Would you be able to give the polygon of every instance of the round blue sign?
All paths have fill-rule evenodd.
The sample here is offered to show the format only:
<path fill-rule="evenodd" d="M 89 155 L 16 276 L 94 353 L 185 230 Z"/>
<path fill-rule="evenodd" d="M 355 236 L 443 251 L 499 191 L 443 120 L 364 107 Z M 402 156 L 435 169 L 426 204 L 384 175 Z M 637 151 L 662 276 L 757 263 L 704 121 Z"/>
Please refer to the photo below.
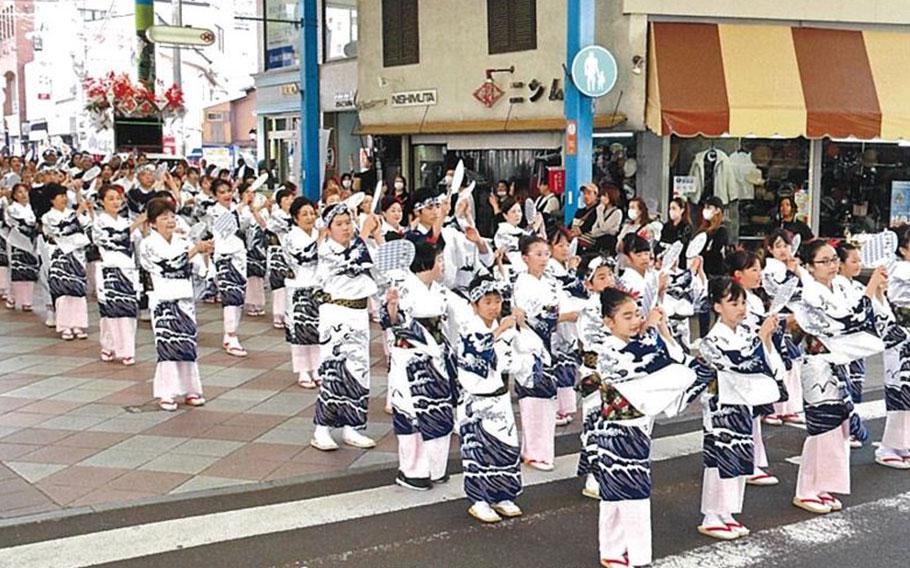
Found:
<path fill-rule="evenodd" d="M 608 50 L 600 46 L 594 45 L 582 48 L 573 59 L 571 71 L 574 84 L 581 93 L 589 97 L 595 98 L 603 96 L 610 92 L 616 84 L 618 72 L 616 60 Z"/>

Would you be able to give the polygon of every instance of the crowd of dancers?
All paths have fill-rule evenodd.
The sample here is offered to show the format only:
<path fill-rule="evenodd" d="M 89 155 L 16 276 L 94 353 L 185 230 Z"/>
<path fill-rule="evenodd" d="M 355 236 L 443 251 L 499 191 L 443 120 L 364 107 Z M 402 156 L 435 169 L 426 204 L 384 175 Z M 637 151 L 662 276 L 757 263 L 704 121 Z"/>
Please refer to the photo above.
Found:
<path fill-rule="evenodd" d="M 152 394 L 163 411 L 206 404 L 197 362 L 196 303 L 221 302 L 224 351 L 244 358 L 242 317 L 265 315 L 269 292 L 274 326 L 284 331 L 296 380 L 302 388 L 318 389 L 311 446 L 326 451 L 337 449 L 336 430 L 345 445 L 370 449 L 376 443 L 365 434 L 370 387 L 371 318 L 378 322 L 388 363 L 387 406 L 398 442 L 398 484 L 417 491 L 445 482 L 451 437 L 457 434 L 470 515 L 487 524 L 523 514 L 516 502 L 522 491 L 521 465 L 545 471 L 554 469 L 556 430 L 581 415 L 580 475 L 585 496 L 599 500 L 600 563 L 605 566 L 641 566 L 651 563 L 650 442 L 656 417 L 679 415 L 690 403 L 702 406 L 704 468 L 699 533 L 726 541 L 750 534 L 739 520 L 746 486 L 775 485 L 762 440 L 762 424 L 805 423 L 806 433 L 792 504 L 821 515 L 844 507 L 836 495 L 850 494 L 850 447 L 860 447 L 869 436 L 853 405 L 862 400 L 866 358 L 884 352 L 886 423 L 876 462 L 899 470 L 910 468 L 910 229 L 899 228 L 890 257 L 861 284 L 860 248 L 847 242 L 794 242 L 786 229 L 771 232 L 760 251 L 724 250 L 725 276 L 706 278 L 701 253 L 705 238 L 663 243 L 649 226 L 620 236 L 617 255 L 578 254 L 579 227 L 562 228 L 551 196 L 522 203 L 506 197 L 498 202 L 501 220 L 491 240 L 480 235 L 473 220 L 476 199 L 458 171 L 450 171 L 442 185 L 408 193 L 379 184 L 373 195 L 351 191 L 350 183 L 326 192 L 317 203 L 300 196 L 291 184 L 264 193 L 262 179 L 144 163 L 142 156 L 111 156 L 99 163 L 82 154 L 60 158 L 51 150 L 39 165 L 13 157 L 0 164 L 0 282 L 7 308 L 38 312 L 64 341 L 87 339 L 90 291 L 98 298 L 101 361 L 134 365 L 137 321 L 150 318 L 157 355 Z M 691 325 L 705 312 L 715 322 L 694 342 Z"/>

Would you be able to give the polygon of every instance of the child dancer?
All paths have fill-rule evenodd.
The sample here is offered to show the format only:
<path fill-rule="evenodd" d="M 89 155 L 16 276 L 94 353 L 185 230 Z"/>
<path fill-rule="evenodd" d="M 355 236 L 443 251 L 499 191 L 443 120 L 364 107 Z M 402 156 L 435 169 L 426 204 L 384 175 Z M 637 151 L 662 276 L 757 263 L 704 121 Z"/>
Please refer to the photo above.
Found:
<path fill-rule="evenodd" d="M 717 316 L 717 322 L 701 343 L 700 352 L 705 361 L 718 371 L 718 384 L 703 395 L 704 411 L 704 470 L 701 508 L 704 518 L 698 529 L 701 534 L 722 540 L 731 540 L 749 534 L 749 530 L 734 518 L 742 509 L 746 480 L 754 471 L 752 404 L 766 404 L 778 399 L 780 392 L 771 366 L 779 367 L 783 364 L 776 360 L 771 338 L 778 324 L 777 316 L 766 317 L 758 329 L 751 325 L 743 325 L 747 315 L 746 290 L 728 277 L 718 277 L 709 283 L 709 301 Z M 748 279 L 758 279 L 758 267 L 752 266 Z"/>
<path fill-rule="evenodd" d="M 284 254 L 284 244 L 294 222 L 290 214 L 290 208 L 294 200 L 294 196 L 288 189 L 282 189 L 276 192 L 275 199 L 268 221 L 268 227 L 267 236 L 269 244 L 267 254 L 267 271 L 272 301 L 273 327 L 282 330 L 285 326 L 285 314 L 287 307 L 287 297 L 285 283 L 289 270 Z"/>
<path fill-rule="evenodd" d="M 647 322 L 642 318 L 635 301 L 628 293 L 608 287 L 601 294 L 602 321 L 610 332 L 598 356 L 598 373 L 589 377 L 581 386 L 584 397 L 583 408 L 586 424 L 586 453 L 590 469 L 598 483 L 600 496 L 599 519 L 599 540 L 600 562 L 604 567 L 643 566 L 652 562 L 650 502 L 651 487 L 650 464 L 650 437 L 654 416 L 662 412 L 675 415 L 685 403 L 687 390 L 699 380 L 696 374 L 686 363 L 690 361 L 673 339 L 661 307 L 653 308 Z"/>
<path fill-rule="evenodd" d="M 36 248 L 37 228 L 37 220 L 29 202 L 29 188 L 24 184 L 20 183 L 13 186 L 11 195 L 12 199 L 6 210 L 6 218 L 10 228 L 8 240 L 10 251 L 11 303 L 8 299 L 8 308 L 10 303 L 25 311 L 31 311 L 33 305 L 34 285 L 39 275 L 39 261 Z"/>
<path fill-rule="evenodd" d="M 614 268 L 616 263 L 612 257 L 594 257 L 588 264 L 584 284 L 588 299 L 580 312 L 576 325 L 579 341 L 579 351 L 581 355 L 581 364 L 579 368 L 579 387 L 593 375 L 597 378 L 598 351 L 602 348 L 609 333 L 602 320 L 600 299 L 602 291 L 615 286 Z M 578 476 L 585 476 L 585 484 L 581 494 L 587 497 L 600 500 L 599 486 L 594 475 L 590 470 L 590 460 L 586 453 L 589 420 L 583 420 L 580 436 L 581 448 L 577 472 Z"/>
<path fill-rule="evenodd" d="M 354 235 L 355 213 L 343 201 L 324 208 L 322 219 L 327 229 L 327 239 L 319 246 L 316 284 L 318 288 L 320 357 L 319 375 L 322 381 L 317 401 L 314 421 L 316 426 L 311 445 L 321 450 L 333 450 L 339 448 L 331 435 L 331 428 L 343 428 L 343 439 L 346 444 L 362 448 L 372 448 L 376 443 L 361 432 L 366 426 L 370 381 L 369 341 L 370 337 L 367 299 L 377 293 L 377 287 L 370 273 L 372 260 L 363 239 Z M 364 233 L 371 234 L 377 221 L 371 216 L 365 224 Z"/>
<path fill-rule="evenodd" d="M 387 292 L 385 306 L 380 311 L 383 327 L 392 330 L 391 362 L 389 374 L 389 387 L 393 409 L 393 425 L 398 441 L 399 469 L 395 482 L 409 489 L 428 490 L 435 483 L 447 481 L 446 469 L 450 436 L 454 426 L 452 382 L 454 371 L 451 348 L 446 337 L 448 309 L 446 289 L 438 283 L 443 271 L 442 248 L 423 242 L 416 245 L 416 253 L 409 272 Z"/>
<path fill-rule="evenodd" d="M 41 219 L 42 229 L 47 240 L 47 249 L 49 261 L 48 285 L 56 316 L 56 329 L 64 340 L 86 339 L 88 323 L 86 292 L 85 249 L 89 243 L 85 230 L 91 222 L 89 201 L 82 200 L 76 210 L 69 209 L 66 187 L 53 183 L 46 186 L 45 190 L 52 207 Z"/>
<path fill-rule="evenodd" d="M 250 190 L 248 185 L 242 184 L 240 191 L 240 205 L 241 225 L 247 227 L 245 232 L 246 258 L 246 269 L 247 281 L 244 300 L 247 315 L 253 317 L 265 315 L 265 284 L 268 245 L 267 224 L 260 214 L 260 205 L 255 203 L 256 194 Z"/>
<path fill-rule="evenodd" d="M 126 366 L 134 365 L 136 323 L 139 310 L 139 277 L 133 254 L 133 231 L 145 222 L 145 214 L 139 214 L 132 223 L 125 217 L 119 215 L 124 200 L 118 189 L 111 185 L 102 185 L 98 193 L 98 198 L 103 208 L 96 216 L 93 225 L 93 237 L 102 258 L 96 269 L 96 279 L 98 294 L 101 360 L 108 362 L 118 358 Z"/>
<path fill-rule="evenodd" d="M 856 301 L 852 301 L 833 287 L 833 281 L 838 271 L 838 258 L 834 249 L 821 239 L 805 245 L 805 259 L 810 277 L 803 279 L 802 297 L 795 311 L 797 323 L 807 335 L 807 353 L 802 362 L 801 377 L 808 435 L 802 450 L 794 505 L 812 513 L 822 514 L 842 509 L 842 504 L 831 493 L 850 494 L 849 459 L 849 437 L 851 433 L 862 440 L 868 433 L 861 429 L 858 417 L 853 411 L 853 403 L 846 391 L 846 367 L 850 362 L 883 351 L 885 346 L 877 333 L 871 298 L 880 296 L 887 279 L 884 267 L 872 272 L 864 295 Z"/>
<path fill-rule="evenodd" d="M 233 192 L 229 182 L 217 178 L 211 183 L 217 202 L 211 209 L 212 227 L 214 250 L 213 260 L 217 271 L 217 286 L 223 308 L 223 326 L 224 332 L 223 347 L 228 354 L 239 357 L 247 357 L 247 352 L 240 343 L 237 334 L 245 299 L 247 259 L 247 255 L 245 247 L 243 218 L 239 214 L 238 208 L 233 202 Z"/>
<path fill-rule="evenodd" d="M 538 361 L 534 366 L 515 376 L 515 388 L 520 408 L 523 437 L 522 442 L 522 456 L 525 463 L 534 468 L 546 471 L 553 470 L 556 417 L 556 382 L 551 354 L 552 338 L 559 321 L 576 321 L 577 313 L 560 315 L 557 290 L 552 280 L 543 277 L 549 258 L 549 248 L 544 240 L 536 236 L 523 237 L 519 245 L 526 271 L 518 275 L 514 285 L 513 298 L 513 310 L 519 310 L 526 316 L 529 329 L 520 335 L 517 350 L 534 354 Z"/>
<path fill-rule="evenodd" d="M 317 251 L 319 233 L 315 228 L 316 220 L 316 213 L 314 204 L 304 197 L 298 197 L 293 200 L 289 213 L 295 224 L 288 233 L 284 243 L 284 254 L 289 270 L 285 283 L 287 298 L 287 311 L 285 317 L 285 331 L 286 341 L 291 345 L 292 369 L 298 376 L 297 380 L 300 387 L 312 389 L 318 386 L 317 370 L 319 365 L 319 305 L 316 296 L 315 280 L 318 256 Z"/>
<path fill-rule="evenodd" d="M 737 251 L 727 257 L 727 264 L 731 278 L 745 290 L 746 315 L 742 323 L 744 333 L 751 336 L 757 335 L 766 317 L 765 303 L 756 293 L 761 284 L 761 263 L 754 253 L 747 251 Z M 757 404 L 752 406 L 753 420 L 752 428 L 754 456 L 754 472 L 746 479 L 747 484 L 757 486 L 768 486 L 778 484 L 780 479 L 762 469 L 769 467 L 761 430 L 762 417 L 774 414 L 774 407 L 770 404 Z M 789 356 L 790 351 L 786 348 L 784 337 L 786 321 L 779 321 L 779 326 L 772 338 L 775 353 L 782 365 L 775 368 L 779 373 L 780 396 L 773 403 L 790 395 L 786 389 L 784 378 L 785 374 L 791 372 L 795 365 Z"/>
<path fill-rule="evenodd" d="M 470 515 L 484 523 L 499 522 L 503 516 L 511 517 L 523 514 L 514 501 L 522 492 L 518 435 L 510 399 L 507 375 L 514 360 L 510 342 L 514 339 L 516 326 L 521 324 L 521 317 L 514 314 L 500 319 L 502 302 L 499 284 L 491 276 L 478 276 L 467 289 L 474 313 L 460 330 L 457 351 L 457 378 L 462 394 L 458 405 L 457 420 L 461 442 L 461 453 L 464 475 L 464 491 L 472 504 L 468 511 Z"/>
<path fill-rule="evenodd" d="M 580 362 L 576 321 L 565 321 L 558 324 L 552 340 L 554 363 L 554 372 L 557 384 L 557 397 L 556 426 L 562 426 L 572 422 L 577 408 L 577 403 L 574 389 L 578 375 Z M 569 248 L 570 235 L 564 228 L 557 228 L 548 238 L 550 257 L 544 274 L 557 285 L 561 312 L 579 312 L 587 296 L 583 282 L 574 274 L 580 261 L 578 257 L 570 257 Z"/>
<path fill-rule="evenodd" d="M 875 461 L 881 465 L 903 470 L 910 469 L 910 371 L 907 367 L 910 360 L 910 340 L 906 340 L 897 345 L 889 346 L 886 338 L 886 350 L 884 355 L 885 375 L 885 399 L 887 411 L 885 425 L 880 447 L 875 450 Z M 893 306 L 899 323 L 905 333 L 910 332 L 910 226 L 904 226 L 898 232 L 898 260 L 891 269 L 888 278 L 888 298 Z"/>
<path fill-rule="evenodd" d="M 183 395 L 186 406 L 200 406 L 205 403 L 197 365 L 197 330 L 191 266 L 199 261 L 198 254 L 212 251 L 212 241 L 201 241 L 194 245 L 175 233 L 176 221 L 176 208 L 171 200 L 156 198 L 149 202 L 146 209 L 146 218 L 151 229 L 140 245 L 140 262 L 150 276 L 151 288 L 148 293 L 158 361 L 153 384 L 153 394 L 162 410 L 174 412 L 177 408 L 176 398 Z"/>
<path fill-rule="evenodd" d="M 776 229 L 765 240 L 766 255 L 764 268 L 762 272 L 762 286 L 766 294 L 773 297 L 779 287 L 794 278 L 802 280 L 805 274 L 794 255 L 790 235 L 785 229 Z M 788 367 L 783 381 L 788 395 L 785 401 L 774 404 L 774 412 L 764 417 L 763 421 L 770 425 L 780 425 L 785 422 L 801 424 L 806 422 L 801 414 L 803 410 L 802 390 L 800 373 L 802 366 L 798 364 L 788 364 L 801 358 L 802 354 L 799 348 L 793 341 L 788 331 L 784 336 L 784 345 L 788 355 L 783 359 Z M 801 283 L 790 304 L 792 305 L 800 299 Z M 785 307 L 781 313 L 786 316 L 791 313 L 791 308 Z"/>

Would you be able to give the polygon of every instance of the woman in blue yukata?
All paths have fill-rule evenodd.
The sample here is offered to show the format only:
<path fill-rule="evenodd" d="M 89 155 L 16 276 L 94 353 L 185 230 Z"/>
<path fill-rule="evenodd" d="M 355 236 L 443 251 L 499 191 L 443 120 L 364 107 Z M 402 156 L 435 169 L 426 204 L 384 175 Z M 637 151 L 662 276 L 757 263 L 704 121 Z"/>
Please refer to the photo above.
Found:
<path fill-rule="evenodd" d="M 153 393 L 162 410 L 173 411 L 177 409 L 176 397 L 183 396 L 187 406 L 200 406 L 205 403 L 197 363 L 197 327 L 195 315 L 195 298 L 192 275 L 194 267 L 198 269 L 203 254 L 213 251 L 212 241 L 201 241 L 194 244 L 175 233 L 176 221 L 176 209 L 172 200 L 157 197 L 148 203 L 146 211 L 147 221 L 151 230 L 141 243 L 139 256 L 141 265 L 150 274 L 151 286 L 148 295 L 158 361 L 153 382 Z"/>
<path fill-rule="evenodd" d="M 386 301 L 380 310 L 380 319 L 384 328 L 391 330 L 389 385 L 393 416 L 393 425 L 398 441 L 399 469 L 395 482 L 409 489 L 424 490 L 447 480 L 446 469 L 450 438 L 454 425 L 453 387 L 455 371 L 452 351 L 447 337 L 449 310 L 447 289 L 439 283 L 443 273 L 443 248 L 425 241 L 415 244 L 416 253 L 410 267 L 386 294 Z"/>
<path fill-rule="evenodd" d="M 342 201 L 323 208 L 322 218 L 328 237 L 319 245 L 316 278 L 317 297 L 319 301 L 319 321 L 320 363 L 318 374 L 321 381 L 314 419 L 316 426 L 311 446 L 324 451 L 334 450 L 339 447 L 330 434 L 333 428 L 343 428 L 343 443 L 360 448 L 373 448 L 376 442 L 362 432 L 366 426 L 370 384 L 370 320 L 367 308 L 369 298 L 377 293 L 377 286 L 371 274 L 373 262 L 365 242 L 355 234 L 354 224 L 356 212 Z M 369 216 L 362 232 L 370 235 L 379 224 L 374 216 Z"/>

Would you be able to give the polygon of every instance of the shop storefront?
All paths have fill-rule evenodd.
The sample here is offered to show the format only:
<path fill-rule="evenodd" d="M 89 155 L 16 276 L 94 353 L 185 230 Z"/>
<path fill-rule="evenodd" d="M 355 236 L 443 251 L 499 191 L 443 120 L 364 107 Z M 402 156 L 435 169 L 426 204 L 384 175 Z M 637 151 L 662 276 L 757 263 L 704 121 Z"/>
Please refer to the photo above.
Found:
<path fill-rule="evenodd" d="M 650 26 L 646 121 L 650 130 L 670 140 L 663 160 L 668 171 L 661 197 L 665 203 L 673 193 L 686 195 L 695 208 L 709 195 L 718 195 L 728 206 L 728 223 L 742 242 L 755 244 L 780 223 L 777 204 L 785 197 L 795 198 L 799 216 L 820 237 L 840 237 L 881 230 L 910 215 L 910 159 L 910 148 L 895 141 L 910 137 L 910 79 L 899 69 L 910 53 L 910 36 L 902 33 L 765 25 L 652 22 Z"/>

